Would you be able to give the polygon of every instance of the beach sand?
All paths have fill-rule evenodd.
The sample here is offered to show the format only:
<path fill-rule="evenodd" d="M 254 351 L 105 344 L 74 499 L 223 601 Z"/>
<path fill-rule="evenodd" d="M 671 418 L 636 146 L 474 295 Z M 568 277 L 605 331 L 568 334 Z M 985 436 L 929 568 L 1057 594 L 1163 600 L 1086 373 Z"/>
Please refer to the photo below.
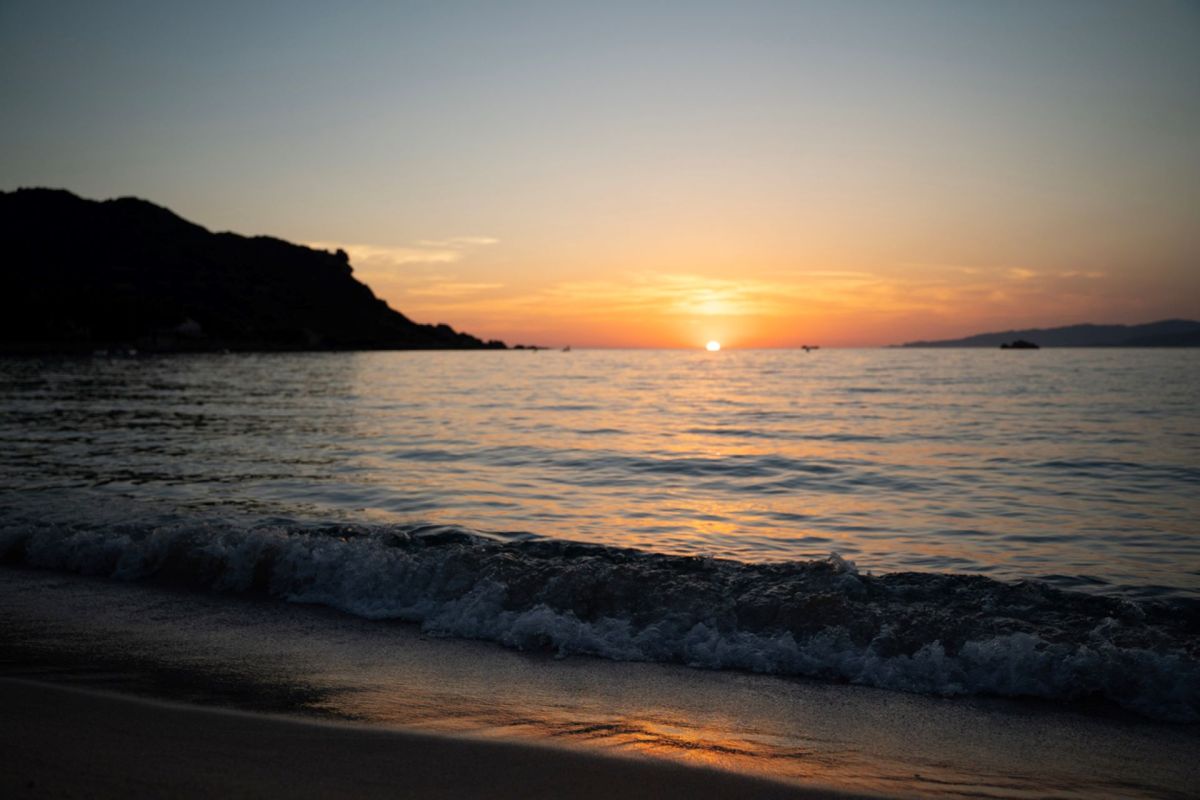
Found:
<path fill-rule="evenodd" d="M 231 594 L 0 567 L 0 676 L 29 683 L 0 682 L 0 797 L 253 795 L 566 797 L 637 796 L 836 796 L 836 792 L 905 797 L 1192 797 L 1200 779 L 1198 726 L 1156 723 L 1121 712 L 998 698 L 941 698 L 775 676 L 517 651 L 493 643 L 425 636 L 417 625 L 357 618 L 330 609 Z"/>
<path fill-rule="evenodd" d="M 593 798 L 848 797 L 725 772 L 656 761 L 602 756 L 549 747 L 455 737 L 187 706 L 0 678 L 0 705 L 3 709 L 0 743 L 0 794 L 6 797 L 250 797 Z"/>

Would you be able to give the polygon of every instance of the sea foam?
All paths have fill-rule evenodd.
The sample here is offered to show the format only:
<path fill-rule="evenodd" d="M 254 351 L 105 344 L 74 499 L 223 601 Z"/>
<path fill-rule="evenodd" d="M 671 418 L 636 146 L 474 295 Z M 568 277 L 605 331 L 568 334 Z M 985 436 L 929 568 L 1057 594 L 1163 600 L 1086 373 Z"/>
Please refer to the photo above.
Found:
<path fill-rule="evenodd" d="M 368 619 L 396 619 L 418 623 L 430 634 L 484 639 L 519 648 L 629 660 L 673 662 L 697 667 L 804 676 L 927 694 L 1029 696 L 1063 700 L 1100 696 L 1151 718 L 1200 722 L 1200 603 L 1190 599 L 1128 600 L 1059 590 L 1036 582 L 1005 583 L 978 576 L 929 573 L 860 574 L 852 563 L 834 554 L 823 560 L 756 564 L 713 558 L 666 555 L 559 540 L 495 538 L 448 526 L 245 525 L 211 521 L 184 524 L 79 526 L 11 524 L 0 530 L 0 557 L 10 563 L 127 580 L 151 579 L 228 591 L 259 591 L 291 602 L 320 604 Z"/>

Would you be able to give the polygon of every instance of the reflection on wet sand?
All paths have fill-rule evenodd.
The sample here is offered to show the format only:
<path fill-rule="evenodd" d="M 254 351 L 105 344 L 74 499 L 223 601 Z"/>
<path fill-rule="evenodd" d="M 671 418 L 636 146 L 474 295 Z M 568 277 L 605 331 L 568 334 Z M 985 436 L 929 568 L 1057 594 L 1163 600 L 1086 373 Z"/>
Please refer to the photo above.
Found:
<path fill-rule="evenodd" d="M 858 687 L 655 664 L 532 655 L 478 642 L 425 637 L 412 625 L 362 620 L 325 609 L 3 567 L 0 589 L 2 675 L 79 683 L 165 697 L 503 739 L 516 738 L 711 766 L 844 789 L 921 796 L 1182 796 L 1200 780 L 1193 753 L 1200 745 L 1194 726 L 1165 725 L 1119 715 L 1086 713 L 1045 703 L 933 698 Z"/>

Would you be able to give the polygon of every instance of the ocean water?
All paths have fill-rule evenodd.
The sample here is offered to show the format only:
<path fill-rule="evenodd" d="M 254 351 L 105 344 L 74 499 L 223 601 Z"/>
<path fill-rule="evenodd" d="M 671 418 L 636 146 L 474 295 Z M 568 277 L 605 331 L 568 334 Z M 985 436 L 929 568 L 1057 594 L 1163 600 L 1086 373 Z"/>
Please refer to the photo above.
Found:
<path fill-rule="evenodd" d="M 432 634 L 497 641 L 522 650 L 806 677 L 940 696 L 981 695 L 1098 700 L 1150 718 L 1195 723 L 1200 712 L 1200 350 L 1041 350 L 724 351 L 634 351 L 281 354 L 0 361 L 0 557 L 13 564 L 129 580 L 147 580 L 324 605 L 365 619 L 413 621 Z"/>

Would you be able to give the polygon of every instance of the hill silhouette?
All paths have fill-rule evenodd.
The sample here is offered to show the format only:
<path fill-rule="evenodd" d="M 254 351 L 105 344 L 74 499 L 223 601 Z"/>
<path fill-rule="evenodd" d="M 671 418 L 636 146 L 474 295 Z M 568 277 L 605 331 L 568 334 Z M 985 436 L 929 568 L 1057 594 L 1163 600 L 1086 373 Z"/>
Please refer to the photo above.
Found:
<path fill-rule="evenodd" d="M 271 237 L 212 232 L 150 202 L 132 197 L 92 202 L 60 189 L 24 189 L 0 193 L 0 232 L 6 253 L 0 273 L 0 352 L 77 352 L 109 347 L 127 347 L 155 351 L 490 348 L 505 348 L 501 341 L 486 342 L 445 325 L 418 324 L 392 309 L 354 276 L 346 253 L 316 250 Z"/>
<path fill-rule="evenodd" d="M 901 347 L 996 347 L 1014 340 L 1026 340 L 1043 347 L 1119 347 L 1200 346 L 1200 321 L 1175 319 L 1137 325 L 1109 325 L 1083 324 L 1051 328 L 1027 329 L 978 334 L 958 339 L 909 342 Z"/>

